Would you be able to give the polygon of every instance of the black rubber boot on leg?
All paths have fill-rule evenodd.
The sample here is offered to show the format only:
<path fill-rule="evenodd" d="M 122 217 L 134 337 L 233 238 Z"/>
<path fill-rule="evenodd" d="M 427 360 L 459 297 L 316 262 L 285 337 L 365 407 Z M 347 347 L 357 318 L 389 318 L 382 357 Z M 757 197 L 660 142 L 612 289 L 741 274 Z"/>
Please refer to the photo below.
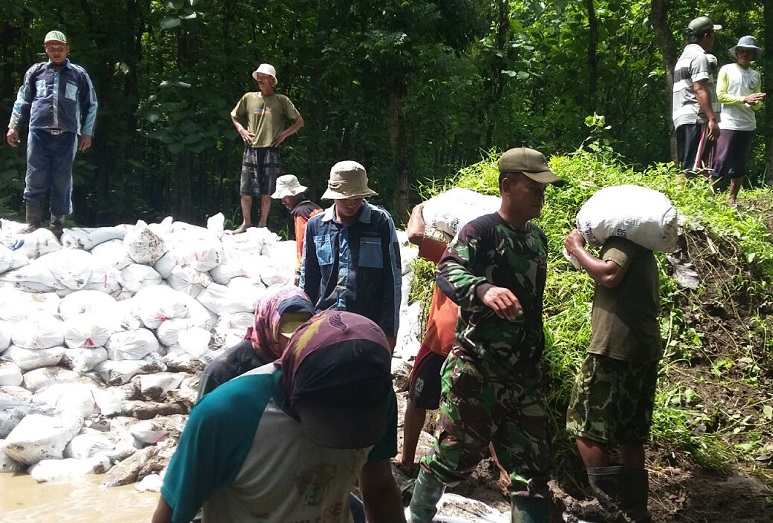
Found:
<path fill-rule="evenodd" d="M 534 496 L 524 496 L 516 494 L 511 496 L 511 523 L 549 523 L 549 502 L 546 498 Z"/>
<path fill-rule="evenodd" d="M 625 486 L 622 496 L 622 507 L 627 516 L 635 523 L 652 523 L 652 518 L 648 511 L 647 505 L 649 489 L 648 475 L 646 469 L 626 469 L 624 482 Z"/>
<path fill-rule="evenodd" d="M 619 466 L 595 467 L 587 467 L 586 470 L 591 488 L 595 496 L 602 508 L 608 512 L 610 519 L 614 520 L 619 517 L 622 508 L 621 497 L 623 490 L 622 486 L 624 467 Z"/>
<path fill-rule="evenodd" d="M 40 226 L 42 214 L 42 207 L 41 202 L 29 201 L 26 204 L 26 220 L 27 226 L 18 232 L 25 234 L 33 232 L 39 228 Z"/>
<path fill-rule="evenodd" d="M 415 481 L 413 493 L 410 504 L 410 523 L 431 523 L 437 511 L 437 504 L 441 498 L 445 490 L 446 485 L 433 475 L 422 468 L 419 473 Z"/>

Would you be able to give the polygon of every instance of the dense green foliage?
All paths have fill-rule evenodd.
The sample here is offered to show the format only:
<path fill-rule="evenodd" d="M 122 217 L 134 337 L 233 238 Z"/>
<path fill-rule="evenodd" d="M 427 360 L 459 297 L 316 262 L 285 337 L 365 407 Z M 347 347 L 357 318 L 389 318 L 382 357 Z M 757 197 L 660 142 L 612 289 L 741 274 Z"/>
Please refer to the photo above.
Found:
<path fill-rule="evenodd" d="M 586 117 L 611 127 L 610 142 L 629 164 L 644 165 L 669 162 L 670 98 L 663 58 L 650 18 L 651 0 L 568 2 L 481 0 L 425 0 L 373 3 L 359 0 L 316 2 L 301 0 L 255 3 L 238 0 L 130 0 L 123 2 L 68 0 L 6 0 L 0 4 L 0 99 L 6 120 L 25 69 L 42 58 L 41 37 L 52 28 L 62 29 L 70 38 L 73 60 L 87 68 L 96 84 L 100 106 L 93 150 L 76 159 L 75 220 L 86 226 L 142 219 L 149 221 L 168 215 L 198 223 L 221 210 L 231 222 L 238 216 L 238 177 L 242 146 L 227 114 L 244 92 L 256 88 L 249 74 L 261 61 L 275 64 L 279 76 L 278 92 L 290 96 L 305 118 L 306 126 L 284 144 L 285 167 L 310 186 L 312 198 L 321 194 L 331 164 L 342 159 L 356 159 L 366 166 L 380 203 L 387 205 L 400 223 L 416 197 L 415 188 L 444 178 L 481 158 L 481 151 L 527 144 L 558 155 L 573 151 L 587 138 Z M 743 33 L 761 34 L 764 3 L 734 0 L 719 6 L 712 2 L 668 2 L 666 22 L 674 53 L 684 44 L 682 29 L 696 13 L 708 12 L 726 27 L 717 37 L 716 52 L 722 64 L 729 60 L 725 50 Z M 22 209 L 24 149 L 0 148 L 0 214 L 11 218 Z M 761 132 L 754 149 L 751 178 L 756 183 L 764 178 L 764 137 Z M 279 230 L 286 214 L 274 211 L 271 223 Z"/>
<path fill-rule="evenodd" d="M 718 390 L 736 390 L 736 381 L 752 388 L 760 386 L 757 378 L 773 372 L 773 344 L 769 332 L 773 324 L 764 313 L 773 280 L 773 248 L 768 230 L 758 211 L 727 207 L 724 196 L 709 195 L 705 179 L 682 180 L 673 168 L 663 165 L 641 170 L 626 164 L 608 147 L 595 142 L 584 150 L 551 158 L 549 162 L 552 169 L 569 183 L 563 188 L 549 187 L 541 217 L 535 221 L 547 234 L 551 254 L 545 298 L 547 397 L 553 421 L 554 448 L 559 466 L 570 468 L 577 459 L 574 448 L 564 435 L 564 416 L 575 373 L 584 357 L 590 338 L 590 316 L 594 283 L 584 272 L 575 270 L 562 256 L 563 238 L 574 228 L 576 213 L 596 190 L 611 185 L 634 184 L 658 190 L 669 196 L 685 225 L 681 234 L 698 227 L 719 246 L 732 246 L 739 251 L 734 259 L 730 254 L 721 261 L 737 271 L 734 281 L 709 281 L 710 273 L 702 274 L 701 286 L 694 291 L 678 288 L 665 253 L 656 253 L 660 271 L 661 305 L 661 331 L 666 344 L 652 429 L 653 445 L 672 449 L 710 470 L 725 471 L 736 461 L 750 460 L 765 442 L 763 435 L 773 416 L 773 404 L 757 405 L 747 413 L 714 411 L 726 408 L 712 403 L 712 398 L 701 398 L 684 369 L 701 365 L 710 367 L 705 373 L 699 372 L 700 380 L 717 386 Z M 760 300 L 748 299 L 751 306 L 741 324 L 727 324 L 727 329 L 740 329 L 721 351 L 711 355 L 709 335 L 689 317 L 701 315 L 716 298 L 727 308 L 736 306 L 733 296 L 760 296 Z M 443 186 L 425 187 L 424 198 L 429 197 L 451 186 L 463 187 L 489 194 L 498 194 L 498 153 L 493 152 L 479 163 L 463 169 Z M 773 195 L 769 189 L 742 192 L 742 199 L 771 201 Z M 705 428 L 716 418 L 720 419 L 711 430 Z M 729 372 L 734 367 L 744 366 L 743 372 Z M 417 287 L 428 287 L 426 280 Z M 736 288 L 718 287 L 728 284 Z"/>

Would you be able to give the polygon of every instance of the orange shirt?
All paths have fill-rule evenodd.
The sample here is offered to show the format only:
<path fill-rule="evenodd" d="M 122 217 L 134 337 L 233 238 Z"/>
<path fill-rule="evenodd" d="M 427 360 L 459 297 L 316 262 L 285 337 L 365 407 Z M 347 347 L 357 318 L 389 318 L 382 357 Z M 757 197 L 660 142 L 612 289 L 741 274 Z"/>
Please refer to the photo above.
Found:
<path fill-rule="evenodd" d="M 426 346 L 433 352 L 444 356 L 449 353 L 454 341 L 458 311 L 458 306 L 444 293 L 435 285 L 433 291 L 424 339 L 422 344 Z M 445 243 L 425 237 L 422 242 L 419 249 L 419 256 L 437 263 L 441 257 L 446 247 Z"/>

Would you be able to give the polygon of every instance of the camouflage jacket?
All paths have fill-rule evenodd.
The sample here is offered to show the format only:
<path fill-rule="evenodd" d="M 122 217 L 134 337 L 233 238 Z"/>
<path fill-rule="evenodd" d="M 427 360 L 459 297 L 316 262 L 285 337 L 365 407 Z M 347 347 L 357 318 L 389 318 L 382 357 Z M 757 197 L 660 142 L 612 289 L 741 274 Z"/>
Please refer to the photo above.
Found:
<path fill-rule="evenodd" d="M 542 303 L 546 278 L 547 256 L 547 238 L 540 228 L 529 222 L 527 231 L 517 230 L 506 223 L 497 213 L 482 216 L 468 223 L 451 243 L 439 262 L 437 286 L 461 307 L 456 330 L 455 351 L 472 360 L 483 360 L 510 374 L 514 371 L 520 375 L 532 375 L 538 373 L 538 362 L 544 348 L 544 336 L 542 320 Z M 481 298 L 490 286 L 506 287 L 519 299 L 524 311 L 523 316 L 513 322 L 500 318 L 482 302 Z"/>

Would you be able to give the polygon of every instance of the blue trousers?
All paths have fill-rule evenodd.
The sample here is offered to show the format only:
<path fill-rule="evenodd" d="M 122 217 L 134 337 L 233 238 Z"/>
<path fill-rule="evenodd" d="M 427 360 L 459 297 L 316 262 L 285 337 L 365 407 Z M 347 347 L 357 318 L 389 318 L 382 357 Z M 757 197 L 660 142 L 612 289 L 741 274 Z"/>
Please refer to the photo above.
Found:
<path fill-rule="evenodd" d="M 54 135 L 42 129 L 30 129 L 27 148 L 27 169 L 25 179 L 24 199 L 28 202 L 40 202 L 45 198 L 46 192 L 50 189 L 50 211 L 52 215 L 63 216 L 72 212 L 71 194 L 72 190 L 72 165 L 75 155 L 77 144 L 77 137 L 75 133 L 65 132 L 59 135 Z"/>

